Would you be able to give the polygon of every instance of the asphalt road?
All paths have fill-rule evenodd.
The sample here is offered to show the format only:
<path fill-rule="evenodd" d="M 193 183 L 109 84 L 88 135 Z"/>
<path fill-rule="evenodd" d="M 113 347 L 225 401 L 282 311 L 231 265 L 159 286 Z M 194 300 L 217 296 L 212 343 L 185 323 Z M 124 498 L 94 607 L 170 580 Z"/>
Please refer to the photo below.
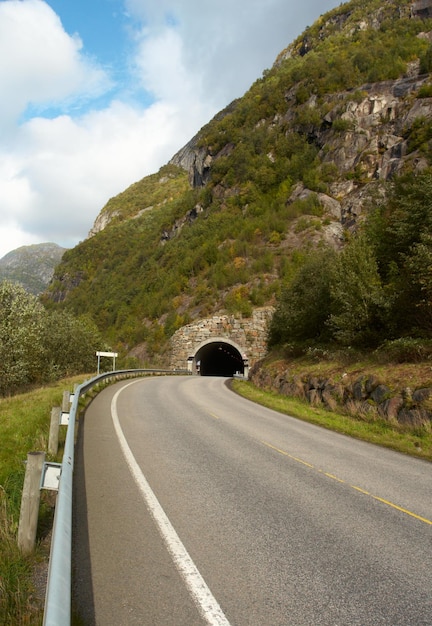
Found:
<path fill-rule="evenodd" d="M 117 383 L 101 392 L 89 406 L 78 438 L 75 474 L 73 600 L 81 624 L 104 626 L 196 626 L 206 624 L 231 626 L 432 626 L 432 465 L 316 427 L 255 405 L 230 391 L 222 378 L 192 377 L 162 377 Z"/>

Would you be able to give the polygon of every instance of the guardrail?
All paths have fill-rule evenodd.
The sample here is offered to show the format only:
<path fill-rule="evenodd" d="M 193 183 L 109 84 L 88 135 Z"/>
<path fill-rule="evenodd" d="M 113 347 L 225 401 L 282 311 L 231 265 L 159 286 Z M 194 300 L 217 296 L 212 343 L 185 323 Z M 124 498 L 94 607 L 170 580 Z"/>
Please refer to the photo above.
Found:
<path fill-rule="evenodd" d="M 106 380 L 132 378 L 155 374 L 172 374 L 183 375 L 189 372 L 176 370 L 138 369 L 140 370 L 121 370 L 99 375 L 80 385 L 75 390 L 70 411 L 61 470 L 53 528 L 48 575 L 43 626 L 70 626 L 71 620 L 71 593 L 72 537 L 72 499 L 75 435 L 75 427 L 80 397 L 93 387 Z"/>

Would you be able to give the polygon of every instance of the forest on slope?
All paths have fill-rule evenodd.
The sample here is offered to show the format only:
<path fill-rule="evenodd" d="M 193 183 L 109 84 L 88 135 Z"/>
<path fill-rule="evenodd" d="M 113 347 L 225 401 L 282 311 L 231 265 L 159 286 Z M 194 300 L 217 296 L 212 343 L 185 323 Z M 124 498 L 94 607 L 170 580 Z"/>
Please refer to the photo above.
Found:
<path fill-rule="evenodd" d="M 125 355 L 140 344 L 146 358 L 162 355 L 173 332 L 193 320 L 223 311 L 247 317 L 255 306 L 276 306 L 269 344 L 333 342 L 370 348 L 388 340 L 407 338 L 427 340 L 431 337 L 432 196 L 431 151 L 432 129 L 432 20 L 414 12 L 411 0 L 351 1 L 325 14 L 293 42 L 243 97 L 228 105 L 193 138 L 184 153 L 108 202 L 101 212 L 94 235 L 66 253 L 43 300 L 47 307 L 91 316 L 105 338 Z"/>

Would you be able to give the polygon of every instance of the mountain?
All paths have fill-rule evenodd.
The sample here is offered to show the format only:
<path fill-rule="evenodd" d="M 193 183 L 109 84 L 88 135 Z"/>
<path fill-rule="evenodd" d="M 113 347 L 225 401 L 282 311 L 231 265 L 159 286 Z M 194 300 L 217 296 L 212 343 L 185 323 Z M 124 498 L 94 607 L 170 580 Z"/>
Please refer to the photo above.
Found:
<path fill-rule="evenodd" d="M 271 69 L 255 82 L 244 96 L 231 103 L 203 128 L 159 172 L 142 179 L 111 200 L 102 209 L 89 238 L 65 254 L 44 297 L 45 305 L 90 314 L 109 340 L 126 352 L 138 344 L 146 345 L 147 354 L 160 353 L 175 330 L 193 320 L 222 312 L 248 317 L 255 307 L 275 304 L 283 286 L 292 280 L 310 250 L 326 246 L 338 251 L 360 230 L 370 207 L 385 196 L 397 176 L 425 172 L 432 165 L 432 0 L 353 0 L 323 15 L 280 54 Z"/>
<path fill-rule="evenodd" d="M 5 280 L 19 283 L 30 293 L 38 295 L 45 291 L 54 274 L 55 267 L 59 264 L 66 249 L 61 247 L 54 243 L 44 243 L 26 246 L 23 246 L 10 252 L 0 259 L 0 281 Z"/>

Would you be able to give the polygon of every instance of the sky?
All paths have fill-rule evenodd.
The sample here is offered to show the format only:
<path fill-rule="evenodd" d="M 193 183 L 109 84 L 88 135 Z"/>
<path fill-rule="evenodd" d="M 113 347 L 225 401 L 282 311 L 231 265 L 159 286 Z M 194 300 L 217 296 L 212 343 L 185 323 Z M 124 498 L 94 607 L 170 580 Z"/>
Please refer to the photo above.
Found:
<path fill-rule="evenodd" d="M 0 258 L 20 246 L 50 242 L 69 248 L 86 238 L 97 216 L 108 200 L 145 176 L 156 172 L 218 112 L 236 98 L 241 97 L 264 71 L 272 66 L 278 54 L 322 14 L 340 4 L 340 0 L 196 0 L 0 0 Z"/>

